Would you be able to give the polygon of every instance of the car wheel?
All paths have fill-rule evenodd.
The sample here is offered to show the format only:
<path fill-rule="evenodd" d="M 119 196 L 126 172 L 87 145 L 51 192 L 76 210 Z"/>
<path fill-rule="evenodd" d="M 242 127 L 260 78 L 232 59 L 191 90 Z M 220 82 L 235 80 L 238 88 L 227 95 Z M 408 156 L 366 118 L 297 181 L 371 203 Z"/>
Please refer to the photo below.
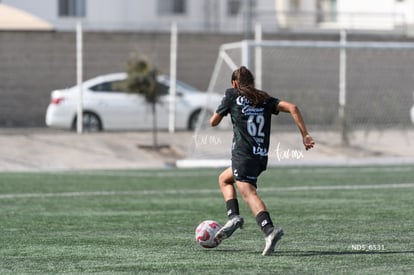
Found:
<path fill-rule="evenodd" d="M 195 130 L 198 125 L 201 113 L 202 113 L 202 109 L 198 109 L 191 114 L 188 124 L 188 130 Z M 212 114 L 213 113 L 209 110 L 206 110 L 204 116 L 204 120 L 202 126 L 207 126 L 205 122 L 208 121 L 208 120 Z"/>
<path fill-rule="evenodd" d="M 94 113 L 90 112 L 84 112 L 83 115 L 83 131 L 86 132 L 97 132 L 102 131 L 103 128 L 102 125 L 101 121 L 98 115 Z M 75 118 L 72 128 L 76 130 L 77 124 L 77 118 Z"/>
<path fill-rule="evenodd" d="M 194 111 L 190 116 L 188 123 L 188 130 L 195 130 L 197 126 L 197 124 L 201 111 L 199 108 L 198 110 Z"/>

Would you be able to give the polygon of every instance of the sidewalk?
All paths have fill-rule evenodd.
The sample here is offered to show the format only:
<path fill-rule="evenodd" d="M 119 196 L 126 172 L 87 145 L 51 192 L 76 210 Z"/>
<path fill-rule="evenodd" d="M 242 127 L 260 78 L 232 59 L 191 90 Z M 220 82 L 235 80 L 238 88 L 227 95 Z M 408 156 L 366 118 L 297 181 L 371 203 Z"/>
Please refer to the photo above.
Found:
<path fill-rule="evenodd" d="M 230 155 L 231 133 L 222 133 L 216 138 L 214 146 L 210 144 L 197 144 L 199 150 L 198 155 L 189 155 L 190 149 L 196 139 L 193 132 L 180 132 L 173 134 L 162 132 L 158 133 L 159 145 L 170 145 L 158 152 L 148 149 L 141 148 L 140 145 L 152 145 L 152 132 L 110 132 L 79 135 L 73 132 L 53 130 L 45 128 L 37 129 L 0 129 L 0 171 L 51 171 L 97 169 L 134 169 L 163 168 L 175 166 L 177 160 L 182 160 L 178 163 L 186 163 L 185 159 L 190 159 L 189 163 L 194 163 L 203 156 L 203 152 L 207 153 L 212 153 L 227 164 Z M 414 129 L 403 131 L 372 132 L 367 133 L 361 132 L 354 133 L 351 137 L 351 147 L 345 148 L 338 144 L 338 134 L 327 132 L 316 132 L 312 133 L 316 143 L 315 148 L 309 151 L 302 150 L 300 137 L 298 133 L 286 134 L 272 138 L 269 153 L 269 164 L 274 166 L 293 165 L 305 166 L 310 165 L 333 165 L 414 164 Z M 217 167 L 222 165 L 216 162 Z"/>
<path fill-rule="evenodd" d="M 316 143 L 314 148 L 308 151 L 303 149 L 302 141 L 298 131 L 275 133 L 271 136 L 270 146 L 268 154 L 270 166 L 313 166 L 317 165 L 324 166 L 357 165 L 391 165 L 414 164 L 414 128 L 409 130 L 365 131 L 357 131 L 349 135 L 350 146 L 342 146 L 339 133 L 326 131 L 313 131 L 311 134 Z M 186 155 L 187 159 L 178 161 L 178 165 L 182 167 L 192 167 L 206 163 L 198 159 L 213 159 L 213 161 L 208 161 L 207 164 L 222 163 L 222 159 L 230 159 L 229 151 L 231 147 L 232 133 L 210 133 L 204 132 L 204 136 L 198 136 L 197 153 L 192 156 Z M 224 163 L 230 166 L 230 160 Z M 214 156 L 223 156 L 218 159 Z"/>
<path fill-rule="evenodd" d="M 139 148 L 143 145 L 152 145 L 152 132 L 116 132 L 85 134 L 79 135 L 73 132 L 42 129 L 1 129 L 0 134 L 0 171 L 45 171 L 68 170 L 101 169 L 128 169 L 151 168 L 162 168 L 170 165 L 183 156 L 180 150 L 185 142 L 187 133 L 176 133 L 173 138 L 167 133 L 159 133 L 159 144 L 168 144 L 172 145 L 170 149 L 166 148 L 157 153 L 151 150 Z"/>

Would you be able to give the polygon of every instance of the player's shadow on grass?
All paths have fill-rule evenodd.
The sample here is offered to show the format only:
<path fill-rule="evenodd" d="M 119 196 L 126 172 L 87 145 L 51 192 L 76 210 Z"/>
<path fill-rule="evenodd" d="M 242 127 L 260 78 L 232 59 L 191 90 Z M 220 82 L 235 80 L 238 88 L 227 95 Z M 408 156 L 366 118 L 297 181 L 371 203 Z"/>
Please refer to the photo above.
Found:
<path fill-rule="evenodd" d="M 286 250 L 277 250 L 269 256 L 284 257 L 282 256 L 291 257 L 302 257 L 325 256 L 333 256 L 356 255 L 377 255 L 375 254 L 381 255 L 404 254 L 414 254 L 414 250 L 412 251 L 392 251 L 380 250 L 348 251 L 308 251 L 290 250 L 292 251 Z M 262 252 L 260 251 L 252 251 L 248 249 L 242 249 L 238 248 L 236 249 L 226 248 L 222 249 L 218 248 L 213 250 L 207 250 L 210 252 L 221 253 L 225 252 L 226 253 L 238 253 L 243 252 L 253 254 L 255 255 Z"/>
<path fill-rule="evenodd" d="M 281 251 L 277 251 L 271 256 L 286 256 L 301 257 L 322 256 L 331 256 L 352 255 L 370 255 L 379 254 L 383 255 L 390 254 L 407 254 L 414 253 L 414 251 L 383 251 L 385 250 L 379 251 L 372 250 L 370 251 L 365 250 L 363 251 L 296 251 L 287 251 L 279 250 Z"/>

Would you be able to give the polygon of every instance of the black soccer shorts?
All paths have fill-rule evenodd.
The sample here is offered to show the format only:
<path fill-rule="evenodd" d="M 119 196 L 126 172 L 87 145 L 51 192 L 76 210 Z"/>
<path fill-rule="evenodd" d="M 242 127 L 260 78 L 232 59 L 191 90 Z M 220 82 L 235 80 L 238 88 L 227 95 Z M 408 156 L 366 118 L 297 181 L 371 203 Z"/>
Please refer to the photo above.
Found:
<path fill-rule="evenodd" d="M 246 182 L 251 184 L 257 188 L 257 181 L 258 177 L 262 172 L 266 170 L 267 166 L 267 158 L 263 157 L 257 158 L 232 158 L 232 166 L 233 176 L 236 181 Z"/>

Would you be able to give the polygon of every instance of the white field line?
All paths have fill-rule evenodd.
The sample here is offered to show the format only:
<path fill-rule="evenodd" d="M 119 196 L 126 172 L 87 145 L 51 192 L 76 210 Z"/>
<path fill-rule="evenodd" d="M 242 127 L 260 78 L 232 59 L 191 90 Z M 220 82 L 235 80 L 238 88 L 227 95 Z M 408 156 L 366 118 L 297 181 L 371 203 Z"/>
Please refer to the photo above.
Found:
<path fill-rule="evenodd" d="M 214 170 L 205 170 L 197 171 L 191 170 L 159 171 L 97 171 L 58 171 L 42 173 L 39 174 L 58 175 L 84 176 L 97 177 L 116 177 L 141 178 L 150 178 L 154 177 L 161 178 L 172 178 L 170 177 L 182 178 L 208 176 L 218 176 L 223 169 L 219 168 Z M 339 168 L 331 168 L 333 167 L 326 168 L 320 167 L 322 168 L 315 168 L 311 169 L 307 168 L 280 168 L 282 169 L 281 173 L 292 174 L 310 173 L 327 174 L 337 174 L 341 173 L 350 174 L 349 167 Z M 414 167 L 367 167 L 351 168 L 356 173 L 364 174 L 369 173 L 377 173 L 379 169 L 383 172 L 404 172 L 413 171 Z M 266 172 L 261 177 L 267 177 Z M 32 174 L 36 176 L 36 173 Z"/>
<path fill-rule="evenodd" d="M 180 170 L 175 171 L 88 171 L 56 172 L 50 172 L 47 174 L 54 175 L 66 175 L 77 176 L 77 175 L 81 176 L 100 177 L 122 177 L 145 178 L 152 178 L 154 177 L 159 178 L 168 178 L 175 177 L 182 178 L 202 176 L 215 176 L 220 174 L 221 170 L 213 171 L 188 171 L 184 172 Z"/>
<path fill-rule="evenodd" d="M 217 189 L 181 189 L 151 190 L 129 191 L 107 191 L 85 192 L 70 192 L 48 193 L 22 193 L 0 194 L 0 199 L 36 198 L 61 197 L 76 197 L 99 196 L 127 196 L 160 195 L 189 194 L 193 195 L 202 194 L 219 193 L 218 187 Z M 414 188 L 414 183 L 396 183 L 394 184 L 361 185 L 313 186 L 304 186 L 264 188 L 258 190 L 262 192 L 284 192 L 307 191 L 319 191 L 340 190 L 344 191 L 349 190 L 362 190 L 385 189 Z"/>
<path fill-rule="evenodd" d="M 314 168 L 310 169 L 290 168 L 286 170 L 286 172 L 294 174 L 299 174 L 304 172 L 311 173 L 316 173 L 329 174 L 336 173 L 334 174 L 341 173 L 350 173 L 350 169 L 354 171 L 354 173 L 378 173 L 379 169 L 382 172 L 402 172 L 413 171 L 414 169 L 413 167 L 382 167 L 379 166 L 375 167 L 362 167 L 354 168 L 350 167 L 338 168 L 331 168 L 333 167 L 325 168 Z"/>
<path fill-rule="evenodd" d="M 48 174 L 67 175 L 97 176 L 130 177 L 144 178 L 147 177 L 158 177 L 162 178 L 177 177 L 190 177 L 219 175 L 223 169 L 219 168 L 220 169 L 205 171 L 187 171 L 183 170 L 169 171 L 89 171 L 57 172 L 51 172 Z M 307 168 L 281 168 L 284 173 L 296 174 L 305 173 L 321 173 L 325 174 L 350 173 L 349 169 L 355 170 L 355 173 L 377 173 L 379 169 L 382 172 L 402 172 L 413 171 L 414 167 L 367 167 L 351 168 L 347 167 L 341 168 L 315 168 L 311 169 Z M 265 172 L 262 176 L 266 176 Z"/>

